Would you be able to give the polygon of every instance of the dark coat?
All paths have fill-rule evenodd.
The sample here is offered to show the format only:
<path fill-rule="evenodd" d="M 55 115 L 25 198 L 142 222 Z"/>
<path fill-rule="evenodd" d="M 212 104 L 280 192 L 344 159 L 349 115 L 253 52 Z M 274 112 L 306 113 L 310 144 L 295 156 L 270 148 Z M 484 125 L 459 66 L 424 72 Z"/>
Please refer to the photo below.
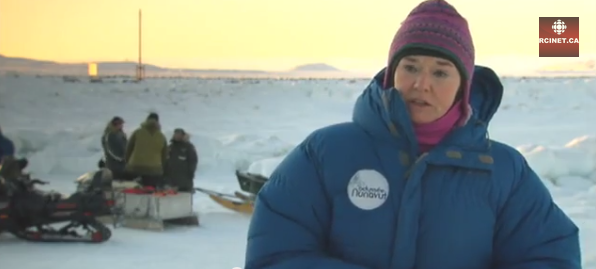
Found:
<path fill-rule="evenodd" d="M 127 141 L 126 134 L 122 130 L 116 129 L 111 125 L 108 125 L 101 139 L 101 142 L 104 153 L 105 167 L 112 171 L 114 177 L 120 177 L 124 173 L 125 167 L 125 156 Z"/>
<path fill-rule="evenodd" d="M 13 142 L 1 133 L 0 134 L 0 161 L 5 157 L 14 156 L 15 152 L 15 147 Z"/>
<path fill-rule="evenodd" d="M 178 141 L 172 140 L 168 148 L 168 157 L 166 163 L 166 184 L 167 184 L 173 187 L 177 187 L 180 191 L 190 191 L 195 187 L 193 182 L 198 163 L 198 155 L 194 146 L 190 141 Z"/>

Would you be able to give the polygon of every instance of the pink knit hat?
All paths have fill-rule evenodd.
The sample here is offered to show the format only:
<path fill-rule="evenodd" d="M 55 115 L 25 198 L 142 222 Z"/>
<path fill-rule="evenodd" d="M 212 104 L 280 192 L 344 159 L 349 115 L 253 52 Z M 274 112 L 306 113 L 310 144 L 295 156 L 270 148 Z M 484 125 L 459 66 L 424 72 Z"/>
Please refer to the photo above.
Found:
<path fill-rule="evenodd" d="M 426 0 L 412 10 L 397 32 L 391 44 L 384 81 L 384 88 L 392 87 L 393 74 L 396 66 L 400 59 L 408 55 L 413 55 L 422 50 L 438 53 L 454 63 L 458 69 L 463 79 L 462 83 L 463 97 L 462 107 L 463 117 L 467 119 L 471 112 L 469 108 L 469 93 L 475 62 L 475 49 L 467 21 L 457 11 L 454 7 L 444 0 Z"/>

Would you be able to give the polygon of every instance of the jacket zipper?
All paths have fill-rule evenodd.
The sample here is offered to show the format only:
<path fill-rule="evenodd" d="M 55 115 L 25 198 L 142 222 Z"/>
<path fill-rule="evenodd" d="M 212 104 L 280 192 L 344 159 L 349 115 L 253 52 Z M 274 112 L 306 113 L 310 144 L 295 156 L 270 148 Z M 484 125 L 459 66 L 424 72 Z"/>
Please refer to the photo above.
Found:
<path fill-rule="evenodd" d="M 415 161 L 407 170 L 405 174 L 405 179 L 408 180 L 410 176 L 412 171 L 416 166 L 418 164 L 429 154 L 426 152 L 422 154 L 415 160 Z"/>

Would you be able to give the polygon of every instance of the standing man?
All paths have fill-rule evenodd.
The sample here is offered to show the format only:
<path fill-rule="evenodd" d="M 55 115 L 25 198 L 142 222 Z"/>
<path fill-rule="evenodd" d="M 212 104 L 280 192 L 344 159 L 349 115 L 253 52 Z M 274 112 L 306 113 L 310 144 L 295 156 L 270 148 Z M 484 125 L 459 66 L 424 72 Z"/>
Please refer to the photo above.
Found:
<path fill-rule="evenodd" d="M 190 141 L 190 135 L 181 128 L 176 128 L 168 149 L 168 157 L 166 165 L 166 170 L 165 174 L 166 178 L 166 182 L 169 186 L 177 188 L 178 191 L 185 192 L 192 192 L 194 189 L 194 178 L 198 163 L 198 156 L 194 145 Z"/>
<path fill-rule="evenodd" d="M 159 121 L 159 115 L 155 113 L 150 113 L 145 122 L 142 123 L 140 127 L 133 132 L 130 137 L 127 144 L 125 157 L 126 163 L 126 172 L 141 178 L 141 184 L 145 186 L 160 187 L 164 185 L 164 181 L 163 177 L 165 164 L 167 155 L 167 140 L 161 129 Z"/>

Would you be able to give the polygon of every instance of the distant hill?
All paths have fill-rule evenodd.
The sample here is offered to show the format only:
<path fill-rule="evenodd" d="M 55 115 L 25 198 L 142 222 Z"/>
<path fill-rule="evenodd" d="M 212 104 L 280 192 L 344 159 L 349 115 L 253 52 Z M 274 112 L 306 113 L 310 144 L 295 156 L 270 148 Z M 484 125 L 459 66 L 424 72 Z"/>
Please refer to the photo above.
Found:
<path fill-rule="evenodd" d="M 329 65 L 322 63 L 312 63 L 298 66 L 290 70 L 277 72 L 273 71 L 251 70 L 209 69 L 186 69 L 168 68 L 150 64 L 144 64 L 146 77 L 217 77 L 240 78 L 340 78 L 369 77 L 361 74 L 344 71 Z M 88 63 L 84 62 L 74 63 L 64 63 L 6 56 L 0 54 L 0 75 L 5 74 L 11 74 L 53 76 L 88 76 Z M 111 61 L 104 62 L 96 62 L 99 76 L 121 76 L 134 77 L 136 74 L 136 62 L 128 61 L 117 62 Z"/>
<path fill-rule="evenodd" d="M 13 72 L 24 73 L 47 74 L 53 73 L 56 75 L 68 74 L 73 75 L 82 75 L 87 74 L 87 63 L 60 63 L 52 61 L 44 61 L 24 58 L 12 57 L 7 57 L 0 54 L 0 72 Z M 98 62 L 97 64 L 99 72 L 106 72 L 110 74 L 125 73 L 135 72 L 136 63 L 132 62 Z M 163 68 L 152 65 L 145 65 L 146 72 L 157 71 L 163 70 Z"/>
<path fill-rule="evenodd" d="M 13 73 L 43 75 L 62 75 L 83 76 L 88 74 L 88 63 L 62 63 L 51 61 L 44 61 L 26 58 L 8 57 L 0 54 L 0 73 Z M 182 74 L 180 75 L 215 74 L 243 73 L 245 75 L 268 73 L 267 72 L 258 70 L 229 70 L 207 69 L 183 69 L 167 68 L 149 64 L 144 64 L 145 74 L 149 76 L 171 75 Z M 109 62 L 96 62 L 99 75 L 104 76 L 112 76 L 116 75 L 135 76 L 137 62 L 128 61 L 118 62 L 107 61 Z"/>
<path fill-rule="evenodd" d="M 296 71 L 301 72 L 305 71 L 306 72 L 339 72 L 343 71 L 327 64 L 323 63 L 313 63 L 311 64 L 307 64 L 298 66 L 291 70 L 292 71 Z"/>

